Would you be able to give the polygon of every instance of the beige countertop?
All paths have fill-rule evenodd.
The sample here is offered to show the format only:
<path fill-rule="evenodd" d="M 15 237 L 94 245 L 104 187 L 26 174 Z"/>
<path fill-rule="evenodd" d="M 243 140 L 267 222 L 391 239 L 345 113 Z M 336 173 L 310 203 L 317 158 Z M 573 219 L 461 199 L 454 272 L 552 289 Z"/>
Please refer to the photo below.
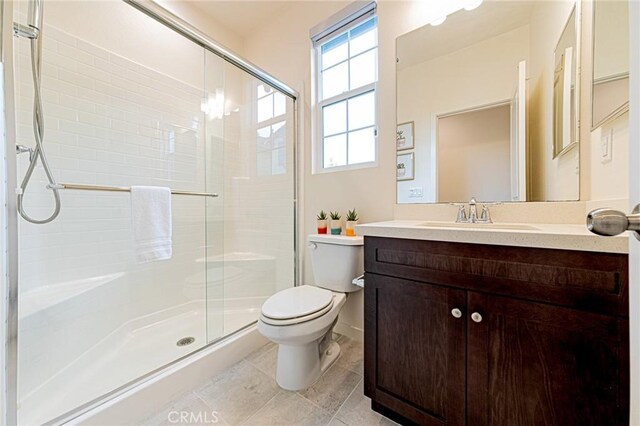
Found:
<path fill-rule="evenodd" d="M 525 224 L 505 223 L 483 224 L 457 224 L 453 222 L 444 222 L 421 220 L 395 220 L 391 221 L 361 224 L 356 227 L 356 235 L 410 239 L 512 246 L 530 247 L 616 253 L 628 253 L 628 236 L 623 234 L 615 237 L 600 237 L 588 231 L 585 225 L 569 224 L 549 224 L 539 223 Z"/>

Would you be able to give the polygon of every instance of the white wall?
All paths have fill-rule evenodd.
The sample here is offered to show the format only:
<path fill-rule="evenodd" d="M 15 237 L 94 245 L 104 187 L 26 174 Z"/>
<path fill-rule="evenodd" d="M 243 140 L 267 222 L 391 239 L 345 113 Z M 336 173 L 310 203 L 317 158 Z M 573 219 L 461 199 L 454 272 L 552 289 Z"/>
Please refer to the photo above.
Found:
<path fill-rule="evenodd" d="M 591 200 L 608 200 L 627 199 L 629 195 L 629 163 L 628 159 L 629 151 L 629 118 L 628 113 L 619 118 L 595 129 L 590 134 L 591 138 L 592 154 L 590 158 L 590 167 L 588 171 L 591 177 Z M 601 142 L 606 133 L 611 137 L 611 160 L 602 158 Z"/>
<path fill-rule="evenodd" d="M 529 94 L 529 156 L 530 171 L 536 174 L 530 177 L 530 199 L 535 200 L 577 200 L 580 194 L 578 173 L 580 149 L 574 149 L 553 159 L 553 91 L 555 63 L 553 54 L 574 2 L 572 1 L 554 1 L 552 2 L 537 2 L 533 9 L 531 23 L 531 58 L 529 72 L 530 78 L 528 86 Z M 586 89 L 581 86 L 581 93 Z"/>
<path fill-rule="evenodd" d="M 414 180 L 398 182 L 397 203 L 421 203 L 441 201 L 463 201 L 463 199 L 452 200 L 436 198 L 436 161 L 433 155 L 436 151 L 434 145 L 436 115 L 444 114 L 511 100 L 516 90 L 518 82 L 517 66 L 520 61 L 528 59 L 529 53 L 529 26 L 524 26 L 440 57 L 398 71 L 397 79 L 398 85 L 398 123 L 415 121 L 415 141 L 416 163 Z M 423 197 L 410 197 L 410 188 L 423 187 Z M 511 199 L 509 193 L 505 200 Z"/>
<path fill-rule="evenodd" d="M 497 201 L 508 200 L 511 195 L 510 175 L 511 131 L 510 104 L 449 116 L 438 119 L 437 134 L 438 146 L 437 153 L 438 175 L 438 201 L 443 202 L 458 202 L 475 197 L 479 200 L 488 201 Z"/>
<path fill-rule="evenodd" d="M 218 44 L 223 46 L 238 54 L 242 54 L 244 43 L 244 38 L 216 17 L 209 14 L 203 13 L 202 8 L 195 8 L 192 1 L 188 0 L 154 0 L 163 7 L 214 39 Z"/>

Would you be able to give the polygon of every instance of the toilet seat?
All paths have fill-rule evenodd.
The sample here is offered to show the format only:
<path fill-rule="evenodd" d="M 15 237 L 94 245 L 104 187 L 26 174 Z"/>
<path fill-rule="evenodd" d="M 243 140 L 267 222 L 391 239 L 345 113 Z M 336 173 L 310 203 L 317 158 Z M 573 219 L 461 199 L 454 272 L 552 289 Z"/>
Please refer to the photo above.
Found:
<path fill-rule="evenodd" d="M 295 324 L 311 320 L 320 317 L 329 311 L 333 306 L 333 292 L 314 286 L 304 285 L 302 286 L 290 288 L 279 292 L 273 295 L 263 304 L 261 318 L 265 323 L 273 325 L 288 325 Z"/>

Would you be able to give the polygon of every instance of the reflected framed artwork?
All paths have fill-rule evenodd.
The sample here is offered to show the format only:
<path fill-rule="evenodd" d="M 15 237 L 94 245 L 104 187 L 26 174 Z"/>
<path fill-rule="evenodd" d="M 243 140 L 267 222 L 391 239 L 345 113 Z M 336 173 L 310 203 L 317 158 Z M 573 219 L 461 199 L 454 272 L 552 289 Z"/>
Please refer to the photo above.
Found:
<path fill-rule="evenodd" d="M 414 148 L 414 121 L 403 123 L 397 124 L 396 141 L 396 145 L 397 151 L 406 150 Z"/>
<path fill-rule="evenodd" d="M 414 152 L 399 154 L 397 156 L 397 181 L 413 180 L 415 176 L 414 173 Z"/>

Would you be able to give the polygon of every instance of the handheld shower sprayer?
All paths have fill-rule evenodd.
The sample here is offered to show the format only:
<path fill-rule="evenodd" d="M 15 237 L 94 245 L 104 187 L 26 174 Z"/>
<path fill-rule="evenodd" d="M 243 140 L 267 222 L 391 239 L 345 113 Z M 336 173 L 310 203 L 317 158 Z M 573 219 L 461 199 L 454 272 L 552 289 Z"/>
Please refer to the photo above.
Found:
<path fill-rule="evenodd" d="M 29 222 L 36 224 L 45 224 L 51 222 L 59 215 L 61 206 L 59 190 L 48 163 L 43 146 L 44 138 L 44 121 L 41 92 L 42 39 L 43 0 L 30 0 L 28 12 L 28 25 L 14 23 L 14 36 L 28 38 L 30 42 L 31 64 L 32 78 L 34 89 L 33 116 L 33 127 L 35 142 L 35 147 L 30 153 L 30 161 L 17 193 L 17 208 L 20 215 Z M 49 217 L 42 219 L 34 219 L 25 212 L 23 202 L 24 195 L 37 164 L 39 158 L 41 162 L 48 181 L 47 189 L 52 190 L 54 198 L 54 210 Z M 25 152 L 24 147 L 17 146 L 17 153 Z"/>
<path fill-rule="evenodd" d="M 40 30 L 42 26 L 43 17 L 42 12 L 42 0 L 30 0 L 28 10 L 28 25 L 33 28 L 39 34 Z"/>
<path fill-rule="evenodd" d="M 14 35 L 20 37 L 31 39 L 35 39 L 38 38 L 42 24 L 42 0 L 30 0 L 28 7 L 28 21 L 27 25 L 14 22 L 13 26 L 14 30 Z"/>

